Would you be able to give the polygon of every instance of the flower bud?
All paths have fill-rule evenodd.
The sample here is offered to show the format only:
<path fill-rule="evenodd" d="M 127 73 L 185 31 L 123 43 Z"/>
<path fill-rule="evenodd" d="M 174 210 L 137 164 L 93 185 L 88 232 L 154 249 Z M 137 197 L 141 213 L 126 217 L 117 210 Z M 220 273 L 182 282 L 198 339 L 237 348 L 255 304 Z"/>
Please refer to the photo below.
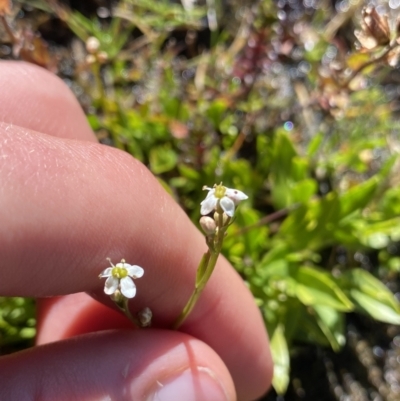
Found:
<path fill-rule="evenodd" d="M 97 53 L 100 47 L 100 43 L 98 39 L 95 37 L 89 37 L 86 42 L 86 51 L 87 49 L 88 53 L 93 54 Z"/>
<path fill-rule="evenodd" d="M 202 216 L 200 219 L 200 224 L 205 234 L 209 235 L 214 234 L 216 229 L 216 225 L 215 220 L 208 216 Z"/>
<path fill-rule="evenodd" d="M 114 293 L 110 295 L 111 300 L 118 304 L 122 302 L 124 298 L 124 297 L 118 288 Z"/>
<path fill-rule="evenodd" d="M 230 218 L 224 211 L 222 214 L 222 225 L 224 226 Z M 217 225 L 219 221 L 219 219 L 220 214 L 217 212 L 214 213 L 214 221 L 215 221 Z"/>
<path fill-rule="evenodd" d="M 144 309 L 137 313 L 137 317 L 140 323 L 141 327 L 146 327 L 150 326 L 152 318 L 152 312 L 149 307 L 145 307 Z"/>
<path fill-rule="evenodd" d="M 97 60 L 98 60 L 100 64 L 105 64 L 103 63 L 107 62 L 108 58 L 108 54 L 106 52 L 102 51 L 101 51 L 99 52 L 98 52 L 97 56 Z"/>
<path fill-rule="evenodd" d="M 90 54 L 86 56 L 86 63 L 89 65 L 91 65 L 95 63 L 96 61 L 96 57 L 94 55 Z"/>

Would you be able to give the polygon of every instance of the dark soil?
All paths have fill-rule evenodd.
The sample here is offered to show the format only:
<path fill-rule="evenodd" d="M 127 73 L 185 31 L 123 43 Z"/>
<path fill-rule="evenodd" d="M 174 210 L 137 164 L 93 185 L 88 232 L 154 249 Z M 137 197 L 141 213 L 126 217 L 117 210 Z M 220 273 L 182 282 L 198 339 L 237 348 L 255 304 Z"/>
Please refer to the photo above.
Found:
<path fill-rule="evenodd" d="M 400 327 L 382 324 L 360 316 L 353 314 L 348 316 L 347 329 L 347 344 L 339 353 L 334 353 L 332 350 L 311 345 L 300 345 L 291 359 L 291 380 L 289 390 L 285 396 L 279 396 L 272 390 L 262 401 L 385 401 L 398 401 L 400 397 Z"/>

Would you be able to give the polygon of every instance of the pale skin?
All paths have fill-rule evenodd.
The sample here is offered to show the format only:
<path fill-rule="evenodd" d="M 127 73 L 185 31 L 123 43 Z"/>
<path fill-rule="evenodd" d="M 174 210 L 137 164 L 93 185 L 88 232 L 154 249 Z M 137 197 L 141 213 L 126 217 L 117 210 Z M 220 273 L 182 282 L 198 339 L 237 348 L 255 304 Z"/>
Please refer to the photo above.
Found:
<path fill-rule="evenodd" d="M 197 265 L 206 248 L 204 237 L 194 226 L 177 203 L 167 194 L 144 166 L 122 151 L 98 144 L 77 101 L 62 81 L 47 71 L 25 63 L 0 62 L 0 296 L 60 297 L 43 299 L 39 303 L 39 329 L 36 348 L 0 358 L 0 394 L 7 394 L 7 400 L 68 400 L 93 401 L 109 395 L 113 399 L 145 400 L 156 384 L 185 370 L 195 377 L 198 371 L 208 370 L 223 388 L 228 400 L 251 401 L 264 394 L 270 386 L 272 366 L 267 335 L 259 312 L 250 293 L 229 263 L 221 258 L 195 309 L 178 332 L 168 329 L 179 314 L 192 292 Z M 125 330 L 131 325 L 118 311 L 109 308 L 113 304 L 103 292 L 104 280 L 98 280 L 98 274 L 108 266 L 107 256 L 117 263 L 123 258 L 129 263 L 143 266 L 145 275 L 136 281 L 137 295 L 130 303 L 133 314 L 148 305 L 153 311 L 154 325 L 149 330 Z"/>

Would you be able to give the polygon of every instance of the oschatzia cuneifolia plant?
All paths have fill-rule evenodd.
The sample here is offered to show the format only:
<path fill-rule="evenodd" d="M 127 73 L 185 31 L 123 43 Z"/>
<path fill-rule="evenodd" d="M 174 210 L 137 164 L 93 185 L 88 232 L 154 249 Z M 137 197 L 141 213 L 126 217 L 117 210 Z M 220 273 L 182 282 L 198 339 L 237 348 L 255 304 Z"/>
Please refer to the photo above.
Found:
<path fill-rule="evenodd" d="M 195 284 L 193 292 L 187 303 L 173 325 L 173 329 L 178 329 L 190 314 L 197 302 L 201 294 L 212 274 L 221 251 L 224 238 L 227 230 L 234 218 L 235 209 L 239 202 L 248 198 L 244 193 L 238 190 L 225 187 L 222 183 L 211 188 L 206 186 L 202 188 L 208 191 L 207 197 L 201 202 L 201 215 L 200 224 L 206 236 L 206 242 L 208 249 L 204 254 L 197 269 Z M 130 265 L 123 259 L 115 265 L 108 259 L 111 266 L 105 269 L 99 276 L 101 278 L 106 278 L 104 289 L 105 294 L 109 295 L 120 310 L 138 327 L 147 327 L 151 325 L 152 313 L 150 309 L 146 307 L 134 317 L 130 312 L 128 305 L 129 299 L 133 298 L 136 294 L 136 286 L 133 280 L 143 276 L 144 271 L 142 267 L 135 265 Z M 211 213 L 213 217 L 209 216 Z"/>
<path fill-rule="evenodd" d="M 212 274 L 221 251 L 224 238 L 226 234 L 226 231 L 232 222 L 234 217 L 235 209 L 239 202 L 248 198 L 244 193 L 238 190 L 225 187 L 222 183 L 211 188 L 207 187 L 202 188 L 209 191 L 205 199 L 201 203 L 201 213 L 200 224 L 206 235 L 206 242 L 208 249 L 202 258 L 197 269 L 195 287 L 191 296 L 173 326 L 174 329 L 179 328 L 189 315 L 193 309 Z M 207 216 L 213 212 L 213 217 Z"/>

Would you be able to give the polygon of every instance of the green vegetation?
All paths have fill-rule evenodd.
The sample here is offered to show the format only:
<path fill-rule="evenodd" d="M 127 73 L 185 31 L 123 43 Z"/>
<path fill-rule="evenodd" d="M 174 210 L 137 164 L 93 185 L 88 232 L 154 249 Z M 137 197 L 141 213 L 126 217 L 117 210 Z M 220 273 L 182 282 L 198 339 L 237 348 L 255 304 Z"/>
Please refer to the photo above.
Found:
<path fill-rule="evenodd" d="M 302 6 L 302 14 L 292 21 L 289 6 L 280 8 L 269 0 L 254 1 L 252 5 L 230 10 L 195 7 L 189 10 L 167 1 L 129 0 L 120 1 L 111 18 L 86 17 L 56 2 L 28 1 L 35 8 L 30 12 L 62 20 L 76 36 L 71 40 L 70 51 L 75 61 L 73 79 L 85 93 L 81 97 L 91 125 L 100 139 L 130 153 L 148 166 L 168 192 L 181 204 L 196 224 L 199 219 L 199 204 L 203 197 L 202 186 L 219 183 L 245 191 L 250 199 L 243 203 L 224 243 L 224 253 L 247 283 L 263 315 L 270 337 L 276 369 L 273 384 L 278 393 L 285 393 L 289 382 L 290 354 L 293 344 L 318 343 L 338 351 L 345 343 L 345 314 L 356 312 L 386 323 L 400 325 L 400 304 L 384 283 L 397 278 L 400 270 L 400 200 L 398 123 L 395 116 L 396 91 L 389 77 L 398 54 L 397 32 L 390 32 L 385 19 L 376 13 L 371 16 L 381 24 L 373 31 L 361 17 L 361 1 L 343 11 L 335 11 L 326 0 L 314 8 Z M 20 319 L 9 320 L 12 300 L 3 300 L 0 306 L 5 324 L 0 323 L 1 343 L 24 337 Z M 98 47 L 89 50 L 85 59 L 75 54 L 91 36 L 98 39 Z M 355 47 L 354 27 L 362 27 L 359 48 Z M 55 67 L 50 51 L 40 62 Z M 211 13 L 217 19 L 208 26 L 206 16 Z M 29 302 L 22 316 L 29 315 L 32 306 Z"/>

